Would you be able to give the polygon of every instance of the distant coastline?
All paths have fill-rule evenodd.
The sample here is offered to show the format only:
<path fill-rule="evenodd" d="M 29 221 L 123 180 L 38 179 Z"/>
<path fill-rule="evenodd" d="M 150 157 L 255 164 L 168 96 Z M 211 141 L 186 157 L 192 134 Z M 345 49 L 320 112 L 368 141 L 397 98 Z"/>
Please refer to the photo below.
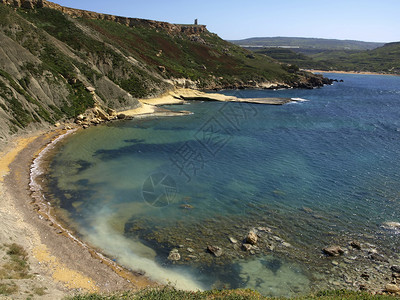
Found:
<path fill-rule="evenodd" d="M 318 73 L 328 73 L 347 74 L 366 75 L 379 75 L 396 76 L 400 76 L 400 75 L 396 74 L 392 74 L 376 72 L 372 72 L 356 71 L 346 71 L 328 70 L 322 70 L 308 69 L 304 69 L 304 71 L 307 71 L 315 74 Z"/>

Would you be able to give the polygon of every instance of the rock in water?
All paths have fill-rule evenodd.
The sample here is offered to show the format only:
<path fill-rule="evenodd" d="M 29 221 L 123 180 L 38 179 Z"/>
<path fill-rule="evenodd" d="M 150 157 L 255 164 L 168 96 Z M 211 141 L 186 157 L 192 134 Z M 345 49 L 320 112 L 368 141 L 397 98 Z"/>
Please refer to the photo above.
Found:
<path fill-rule="evenodd" d="M 377 253 L 373 253 L 368 257 L 372 260 L 380 262 L 384 262 L 388 263 L 389 262 L 384 256 Z"/>
<path fill-rule="evenodd" d="M 245 251 L 249 251 L 253 249 L 253 246 L 250 244 L 245 243 L 245 244 L 242 245 L 242 247 Z"/>
<path fill-rule="evenodd" d="M 344 253 L 343 249 L 339 246 L 332 246 L 324 248 L 321 250 L 326 254 L 330 256 L 338 256 L 343 254 Z"/>
<path fill-rule="evenodd" d="M 266 227 L 259 227 L 256 229 L 260 232 L 266 232 L 271 233 L 272 231 L 270 228 Z"/>
<path fill-rule="evenodd" d="M 210 252 L 216 256 L 216 257 L 220 257 L 223 253 L 222 248 L 217 246 L 210 246 L 210 244 L 207 248 L 209 252 Z"/>
<path fill-rule="evenodd" d="M 237 240 L 235 238 L 231 237 L 229 239 L 231 243 L 236 244 L 237 242 Z"/>
<path fill-rule="evenodd" d="M 249 244 L 254 245 L 257 243 L 258 239 L 258 238 L 255 232 L 251 231 L 250 231 L 247 236 L 246 238 L 246 242 Z"/>
<path fill-rule="evenodd" d="M 360 242 L 356 241 L 351 241 L 350 244 L 350 246 L 358 250 L 361 250 L 361 246 Z"/>
<path fill-rule="evenodd" d="M 396 273 L 400 273 L 400 266 L 395 265 L 394 264 L 391 268 L 392 271 Z"/>
<path fill-rule="evenodd" d="M 400 287 L 394 284 L 388 284 L 385 286 L 385 290 L 388 292 L 393 293 L 399 293 L 400 291 Z"/>
<path fill-rule="evenodd" d="M 381 225 L 382 228 L 388 230 L 398 232 L 400 231 L 400 223 L 398 222 L 386 222 Z"/>
<path fill-rule="evenodd" d="M 170 254 L 169 252 L 168 260 L 174 261 L 178 261 L 182 258 L 181 257 L 177 249 L 172 249 L 174 250 L 171 250 Z"/>

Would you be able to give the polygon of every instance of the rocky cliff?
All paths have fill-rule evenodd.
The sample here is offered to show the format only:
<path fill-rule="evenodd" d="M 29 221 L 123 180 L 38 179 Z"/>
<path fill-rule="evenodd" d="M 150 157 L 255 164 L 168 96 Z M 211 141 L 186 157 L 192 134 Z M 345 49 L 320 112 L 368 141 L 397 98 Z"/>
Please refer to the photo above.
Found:
<path fill-rule="evenodd" d="M 74 18 L 81 18 L 103 20 L 116 22 L 129 27 L 142 26 L 147 26 L 151 28 L 160 29 L 164 30 L 169 33 L 172 34 L 182 33 L 191 35 L 192 34 L 198 34 L 203 33 L 207 30 L 205 25 L 181 25 L 164 22 L 143 19 L 124 17 L 98 13 L 95 12 L 65 7 L 49 1 L 43 0 L 0 0 L 0 3 L 13 6 L 27 9 L 44 8 L 48 8 L 57 10 Z"/>
<path fill-rule="evenodd" d="M 89 108 L 98 107 L 105 111 L 109 108 L 120 110 L 141 106 L 137 99 L 151 97 L 172 89 L 176 86 L 206 89 L 233 88 L 309 87 L 320 86 L 324 83 L 322 78 L 289 68 L 263 55 L 255 55 L 239 47 L 224 41 L 201 25 L 179 25 L 155 21 L 113 16 L 63 7 L 45 0 L 0 0 L 0 141 L 10 135 L 27 129 L 40 127 L 77 117 Z"/>

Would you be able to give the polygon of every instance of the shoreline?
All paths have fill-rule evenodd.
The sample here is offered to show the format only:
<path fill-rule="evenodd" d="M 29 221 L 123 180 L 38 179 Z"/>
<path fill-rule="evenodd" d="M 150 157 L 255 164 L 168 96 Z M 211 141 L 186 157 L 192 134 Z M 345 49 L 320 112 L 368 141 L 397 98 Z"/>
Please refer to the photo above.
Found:
<path fill-rule="evenodd" d="M 45 295 L 41 296 L 40 299 L 62 299 L 66 296 L 70 296 L 78 292 L 117 292 L 123 290 L 135 290 L 158 285 L 145 276 L 126 269 L 111 260 L 73 235 L 69 230 L 62 227 L 51 214 L 51 210 L 46 203 L 41 203 L 35 199 L 30 187 L 31 179 L 31 167 L 43 151 L 66 134 L 66 130 L 40 130 L 36 132 L 12 138 L 0 155 L 0 195 L 2 199 L 2 205 L 0 209 L 0 224 L 3 230 L 0 234 L 0 246 L 16 243 L 22 246 L 27 252 L 32 279 L 26 280 L 13 280 L 18 286 L 18 294 L 13 294 L 11 299 L 26 299 L 26 293 L 38 286 L 46 289 Z M 46 213 L 45 205 L 49 209 Z"/>
<path fill-rule="evenodd" d="M 5 246 L 12 242 L 21 245 L 26 250 L 31 273 L 35 274 L 26 288 L 27 283 L 20 280 L 14 280 L 18 287 L 18 294 L 12 294 L 13 299 L 26 299 L 23 292 L 28 293 L 33 287 L 42 286 L 47 290 L 39 299 L 59 299 L 79 293 L 98 292 L 103 293 L 118 292 L 126 290 L 134 291 L 148 287 L 156 287 L 160 284 L 147 278 L 145 274 L 129 270 L 110 259 L 94 247 L 84 242 L 73 234 L 69 229 L 62 225 L 52 213 L 52 209 L 39 192 L 40 186 L 33 189 L 32 173 L 40 167 L 40 159 L 59 141 L 78 130 L 82 130 L 82 126 L 66 122 L 54 128 L 48 126 L 26 133 L 22 133 L 9 137 L 6 144 L 0 149 L 0 196 L 3 200 L 0 209 L 0 226 L 4 229 L 0 234 L 0 246 Z M 171 111 L 157 106 L 163 105 L 182 104 L 186 102 L 170 96 L 175 90 L 167 94 L 168 101 L 165 100 L 165 95 L 152 99 L 139 100 L 141 105 L 137 108 L 120 112 L 132 119 L 189 115 L 189 111 Z M 185 92 L 191 95 L 198 92 L 191 90 Z M 223 102 L 227 96 L 221 95 L 224 100 L 214 100 Z M 147 103 L 152 100 L 154 104 Z"/>
<path fill-rule="evenodd" d="M 34 159 L 30 167 L 30 177 L 29 184 L 33 206 L 35 211 L 40 215 L 39 218 L 42 218 L 51 224 L 51 226 L 57 230 L 57 234 L 61 234 L 69 238 L 73 242 L 74 242 L 90 253 L 92 257 L 98 259 L 103 263 L 111 268 L 115 273 L 124 278 L 131 281 L 136 281 L 132 274 L 123 267 L 114 262 L 93 247 L 89 245 L 76 236 L 74 232 L 69 229 L 60 221 L 57 218 L 52 212 L 54 209 L 46 200 L 42 191 L 42 187 L 39 181 L 40 177 L 46 175 L 46 170 L 42 165 L 46 163 L 43 159 L 47 158 L 49 154 L 55 148 L 58 143 L 68 136 L 76 132 L 79 128 L 75 128 L 61 133 L 49 140 L 49 142 L 39 152 Z"/>
<path fill-rule="evenodd" d="M 399 74 L 392 74 L 376 72 L 372 72 L 356 71 L 343 71 L 325 70 L 320 70 L 308 69 L 303 70 L 306 71 L 313 73 L 327 73 L 344 74 L 363 75 L 376 75 L 395 76 L 400 76 Z"/>

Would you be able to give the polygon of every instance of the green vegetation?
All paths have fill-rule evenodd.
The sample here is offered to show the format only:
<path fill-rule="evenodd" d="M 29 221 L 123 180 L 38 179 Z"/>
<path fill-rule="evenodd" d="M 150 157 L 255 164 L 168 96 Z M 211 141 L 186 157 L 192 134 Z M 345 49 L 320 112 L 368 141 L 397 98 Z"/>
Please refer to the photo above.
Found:
<path fill-rule="evenodd" d="M 207 89 L 252 87 L 257 83 L 268 81 L 284 83 L 294 86 L 302 86 L 306 82 L 315 84 L 318 80 L 313 81 L 309 75 L 295 68 L 285 66 L 262 54 L 256 54 L 227 42 L 207 31 L 197 34 L 190 34 L 178 31 L 170 32 L 167 25 L 165 30 L 146 22 L 137 22 L 133 28 L 116 22 L 98 19 L 72 18 L 60 11 L 48 8 L 23 9 L 0 4 L 0 32 L 6 36 L 0 47 L 10 58 L 9 64 L 5 63 L 0 71 L 0 107 L 7 115 L 10 131 L 15 132 L 28 126 L 33 123 L 54 123 L 63 118 L 73 118 L 92 107 L 97 100 L 101 106 L 115 108 L 138 105 L 137 99 L 158 95 L 172 88 L 173 79 L 188 79 L 199 88 Z M 87 91 L 88 86 L 95 88 L 95 96 Z"/>
<path fill-rule="evenodd" d="M 356 52 L 352 53 L 346 52 L 329 52 L 312 57 L 316 62 L 325 64 L 330 70 L 359 71 L 382 72 L 392 74 L 400 74 L 400 43 L 390 43 L 373 50 Z"/>
<path fill-rule="evenodd" d="M 27 253 L 22 246 L 14 243 L 10 245 L 6 245 L 7 249 L 6 253 L 8 255 L 6 263 L 0 268 L 0 279 L 26 279 L 32 277 L 29 273 L 29 265 L 27 261 Z"/>
<path fill-rule="evenodd" d="M 33 291 L 33 294 L 40 296 L 42 296 L 46 294 L 46 292 L 47 288 L 45 287 L 34 287 L 32 293 Z"/>
<path fill-rule="evenodd" d="M 288 49 L 276 48 L 270 48 L 255 51 L 258 53 L 267 55 L 279 61 L 289 64 L 295 64 L 301 68 L 312 69 L 347 71 L 357 71 L 378 72 L 392 74 L 400 74 L 400 43 L 390 43 L 376 49 L 365 51 L 361 51 L 339 50 L 341 51 L 332 50 L 321 52 L 317 54 L 307 56 Z"/>
<path fill-rule="evenodd" d="M 256 53 L 265 55 L 277 60 L 282 63 L 296 65 L 301 68 L 306 69 L 319 69 L 324 70 L 381 72 L 391 74 L 400 74 L 400 43 L 391 43 L 387 44 L 346 40 L 338 40 L 307 38 L 276 37 L 272 38 L 253 38 L 237 41 L 233 41 L 235 44 L 242 45 Z"/>
<path fill-rule="evenodd" d="M 276 79 L 284 81 L 292 80 L 293 76 L 288 75 L 282 67 L 273 60 L 258 55 L 252 56 L 248 51 L 223 40 L 216 35 L 208 32 L 201 34 L 197 37 L 192 38 L 182 35 L 172 35 L 167 32 L 139 26 L 132 28 L 113 22 L 102 20 L 92 20 L 82 19 L 81 21 L 106 37 L 108 42 L 113 44 L 124 53 L 132 56 L 136 59 L 147 63 L 152 70 L 157 70 L 158 65 L 166 68 L 165 78 L 188 78 L 197 81 L 206 88 L 208 81 L 215 81 L 215 77 L 220 78 L 220 85 L 229 85 L 239 81 L 260 80 L 271 80 Z"/>
<path fill-rule="evenodd" d="M 240 45 L 254 46 L 269 47 L 289 47 L 298 48 L 300 52 L 310 50 L 314 50 L 314 53 L 319 51 L 332 50 L 371 50 L 380 47 L 384 45 L 383 43 L 367 42 L 351 40 L 324 39 L 320 38 L 312 38 L 290 37 L 260 37 L 256 38 L 251 38 L 240 40 L 231 41 L 232 43 Z"/>
<path fill-rule="evenodd" d="M 211 299 L 245 300 L 253 300 L 284 299 L 288 298 L 272 298 L 263 296 L 257 292 L 250 290 L 216 290 L 201 292 L 189 292 L 177 290 L 171 287 L 164 287 L 166 288 L 154 289 L 147 289 L 137 292 L 128 292 L 109 295 L 92 294 L 80 295 L 75 296 L 67 299 L 74 300 L 126 300 L 135 299 L 158 300 L 171 300 L 186 299 L 190 300 Z M 393 299 L 396 297 L 385 295 L 374 295 L 364 292 L 356 292 L 344 290 L 339 290 L 335 291 L 327 291 L 305 296 L 300 296 L 292 299 L 302 300 L 311 299 L 331 300 L 338 299 L 358 300 L 381 299 Z"/>
<path fill-rule="evenodd" d="M 70 89 L 70 93 L 68 97 L 68 103 L 66 100 L 60 110 L 69 118 L 72 118 L 77 116 L 80 114 L 84 113 L 86 109 L 94 106 L 94 100 L 92 95 L 85 88 L 84 84 L 81 81 L 77 80 L 75 81 L 77 82 L 71 83 Z"/>
<path fill-rule="evenodd" d="M 4 295 L 6 296 L 14 294 L 18 291 L 18 286 L 14 283 L 0 283 L 0 295 Z"/>

